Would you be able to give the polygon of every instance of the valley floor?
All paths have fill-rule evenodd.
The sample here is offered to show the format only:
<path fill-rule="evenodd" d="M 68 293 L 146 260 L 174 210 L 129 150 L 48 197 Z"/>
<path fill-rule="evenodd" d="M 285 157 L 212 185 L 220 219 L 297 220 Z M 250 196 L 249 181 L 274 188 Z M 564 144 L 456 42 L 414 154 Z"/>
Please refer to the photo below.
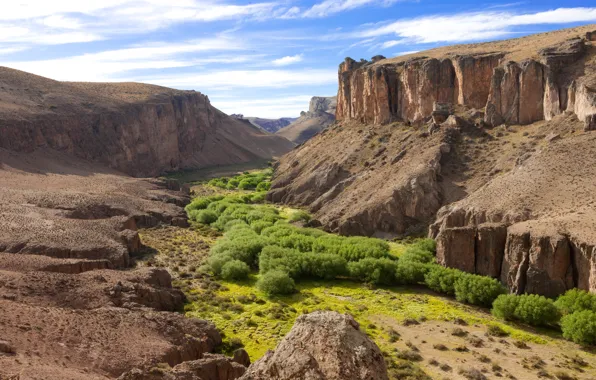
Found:
<path fill-rule="evenodd" d="M 209 226 L 194 224 L 191 228 L 185 229 L 172 226 L 140 230 L 141 239 L 147 248 L 137 265 L 163 266 L 168 268 L 175 278 L 175 284 L 185 292 L 190 302 L 185 306 L 186 316 L 213 321 L 224 337 L 223 351 L 230 352 L 241 346 L 245 348 L 253 361 L 275 347 L 292 326 L 298 315 L 317 310 L 332 310 L 353 315 L 364 330 L 381 348 L 389 364 L 391 377 L 395 379 L 472 379 L 496 378 L 525 379 L 551 378 L 566 379 L 596 379 L 596 358 L 593 353 L 563 339 L 559 333 L 552 330 L 531 328 L 520 324 L 504 323 L 491 315 L 488 310 L 463 304 L 436 294 L 423 287 L 402 286 L 377 288 L 347 280 L 323 281 L 303 281 L 297 284 L 299 292 L 288 296 L 268 297 L 255 287 L 259 274 L 251 274 L 247 281 L 233 282 L 216 279 L 202 269 L 211 247 L 222 234 Z M 198 184 L 193 189 L 196 194 L 211 195 L 223 191 L 207 184 Z M 403 246 L 394 243 L 392 251 L 398 253 Z M 285 208 L 282 212 L 293 212 Z"/>

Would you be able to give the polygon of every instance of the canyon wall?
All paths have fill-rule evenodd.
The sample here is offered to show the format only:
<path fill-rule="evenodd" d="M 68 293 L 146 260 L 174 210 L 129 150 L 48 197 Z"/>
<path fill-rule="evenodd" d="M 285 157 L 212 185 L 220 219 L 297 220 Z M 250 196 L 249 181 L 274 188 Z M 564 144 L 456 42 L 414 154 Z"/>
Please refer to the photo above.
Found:
<path fill-rule="evenodd" d="M 10 69 L 0 68 L 0 148 L 21 152 L 31 152 L 39 148 L 50 148 L 85 159 L 102 163 L 134 176 L 155 176 L 167 171 L 198 168 L 213 165 L 224 165 L 279 156 L 293 147 L 292 143 L 278 136 L 273 136 L 224 114 L 212 106 L 207 96 L 194 91 L 180 91 L 142 84 L 74 84 L 58 82 Z"/>
<path fill-rule="evenodd" d="M 592 128 L 596 112 L 596 92 L 583 79 L 586 56 L 592 53 L 592 43 L 581 38 L 573 38 L 555 46 L 541 49 L 533 55 L 518 62 L 509 60 L 506 52 L 477 53 L 450 55 L 440 58 L 431 58 L 422 56 L 396 62 L 382 60 L 374 62 L 356 61 L 348 58 L 339 66 L 338 104 L 336 114 L 336 120 L 355 120 L 363 123 L 384 124 L 399 120 L 410 122 L 422 122 L 430 118 L 435 102 L 458 104 L 478 109 L 486 108 L 484 123 L 494 126 L 502 124 L 528 124 L 541 120 L 548 120 L 565 111 L 574 112 L 585 124 L 586 129 Z"/>

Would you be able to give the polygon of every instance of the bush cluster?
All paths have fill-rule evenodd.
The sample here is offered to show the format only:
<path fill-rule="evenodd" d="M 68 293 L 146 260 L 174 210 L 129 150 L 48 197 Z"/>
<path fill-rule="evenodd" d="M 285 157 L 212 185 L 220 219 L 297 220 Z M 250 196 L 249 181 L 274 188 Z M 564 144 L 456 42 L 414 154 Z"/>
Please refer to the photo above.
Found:
<path fill-rule="evenodd" d="M 518 296 L 509 294 L 507 295 L 500 295 L 493 303 L 492 314 L 500 318 L 507 320 L 518 320 L 536 326 L 546 326 L 558 322 L 560 316 L 559 311 L 555 306 L 553 301 L 543 296 L 535 295 L 522 295 Z"/>
<path fill-rule="evenodd" d="M 589 310 L 582 310 L 567 315 L 562 318 L 561 323 L 562 331 L 565 338 L 579 344 L 590 345 L 596 345 L 596 312 Z"/>
<path fill-rule="evenodd" d="M 267 295 L 288 294 L 295 292 L 295 283 L 293 279 L 288 275 L 288 273 L 281 270 L 273 270 L 266 273 L 261 277 L 257 283 L 257 288 L 262 291 Z"/>
<path fill-rule="evenodd" d="M 272 173 L 271 169 L 261 171 L 252 173 L 246 172 L 231 178 L 216 178 L 209 181 L 208 184 L 214 186 L 224 189 L 234 190 L 235 189 L 246 190 L 269 191 L 271 184 L 270 180 Z"/>
<path fill-rule="evenodd" d="M 571 289 L 564 294 L 558 297 L 555 304 L 562 314 L 569 314 L 580 311 L 588 310 L 596 312 L 596 295 L 582 290 L 576 289 Z"/>

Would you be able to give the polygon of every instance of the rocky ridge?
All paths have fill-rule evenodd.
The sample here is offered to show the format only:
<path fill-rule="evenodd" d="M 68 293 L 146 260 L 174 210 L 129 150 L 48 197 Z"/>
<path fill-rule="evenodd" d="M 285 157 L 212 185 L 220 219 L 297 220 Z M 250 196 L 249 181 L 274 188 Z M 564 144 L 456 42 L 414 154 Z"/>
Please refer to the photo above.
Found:
<path fill-rule="evenodd" d="M 530 292 L 554 296 L 572 287 L 596 291 L 596 269 L 593 200 L 594 188 L 592 168 L 592 119 L 595 112 L 596 48 L 589 32 L 596 28 L 592 25 L 505 41 L 443 48 L 392 59 L 377 56 L 372 62 L 347 60 L 340 65 L 337 116 L 340 122 L 285 156 L 278 164 L 274 183 L 268 196 L 270 200 L 309 207 L 327 229 L 344 234 L 388 236 L 428 233 L 438 241 L 438 258 L 445 265 L 498 278 L 516 293 Z M 584 152 L 581 159 L 574 152 Z"/>
<path fill-rule="evenodd" d="M 302 111 L 300 117 L 289 125 L 277 131 L 276 134 L 284 137 L 297 144 L 303 143 L 335 121 L 335 116 L 337 101 L 337 97 L 313 97 L 310 102 L 308 111 Z"/>
<path fill-rule="evenodd" d="M 8 68 L 0 68 L 0 147 L 8 150 L 29 153 L 39 148 L 48 148 L 65 152 L 79 158 L 98 162 L 136 177 L 155 176 L 167 171 L 202 168 L 207 166 L 231 164 L 278 156 L 290 150 L 293 145 L 285 140 L 243 123 L 222 113 L 211 105 L 208 96 L 194 91 L 181 91 L 138 83 L 75 83 L 59 82 Z"/>

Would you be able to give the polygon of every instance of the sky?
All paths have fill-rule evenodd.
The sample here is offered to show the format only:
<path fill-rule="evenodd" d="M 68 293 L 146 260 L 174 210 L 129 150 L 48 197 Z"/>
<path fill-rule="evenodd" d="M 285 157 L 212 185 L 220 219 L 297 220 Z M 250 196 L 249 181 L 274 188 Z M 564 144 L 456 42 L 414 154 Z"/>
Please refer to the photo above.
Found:
<path fill-rule="evenodd" d="M 311 96 L 331 96 L 337 93 L 337 68 L 345 57 L 369 59 L 378 54 L 391 57 L 449 44 L 504 39 L 596 22 L 596 1 L 554 1 L 406 0 L 124 0 L 4 0 L 0 14 L 0 66 L 6 66 L 58 80 L 108 82 L 138 81 L 181 89 L 192 89 L 208 95 L 213 105 L 225 112 L 270 118 L 294 117 L 307 108 Z"/>

